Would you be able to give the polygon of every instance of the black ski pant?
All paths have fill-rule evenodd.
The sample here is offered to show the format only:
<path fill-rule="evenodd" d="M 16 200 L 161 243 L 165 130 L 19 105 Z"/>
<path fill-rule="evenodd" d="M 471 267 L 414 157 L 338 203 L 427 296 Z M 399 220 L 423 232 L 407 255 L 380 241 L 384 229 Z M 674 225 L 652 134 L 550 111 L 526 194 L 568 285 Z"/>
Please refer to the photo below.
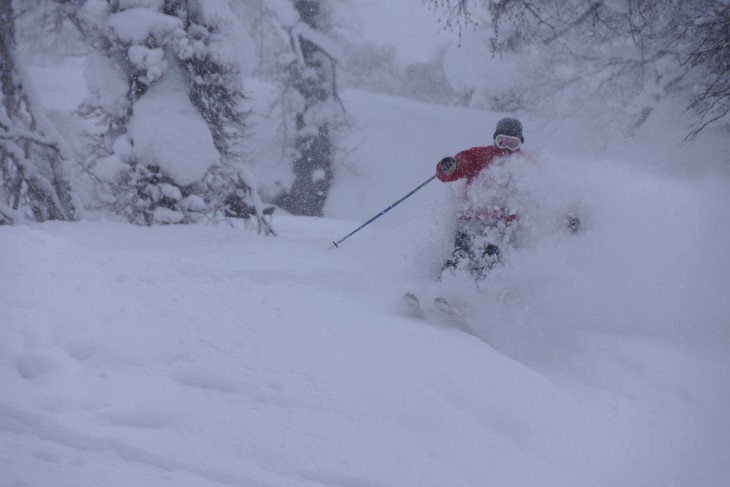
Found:
<path fill-rule="evenodd" d="M 467 269 L 472 275 L 477 280 L 483 279 L 490 270 L 497 264 L 502 262 L 500 250 L 498 246 L 492 243 L 488 243 L 476 249 L 475 247 L 472 236 L 461 228 L 457 233 L 455 239 L 454 248 L 450 257 L 443 265 L 442 272 L 447 269 L 455 270 L 459 267 L 461 262 L 466 260 L 465 264 Z"/>

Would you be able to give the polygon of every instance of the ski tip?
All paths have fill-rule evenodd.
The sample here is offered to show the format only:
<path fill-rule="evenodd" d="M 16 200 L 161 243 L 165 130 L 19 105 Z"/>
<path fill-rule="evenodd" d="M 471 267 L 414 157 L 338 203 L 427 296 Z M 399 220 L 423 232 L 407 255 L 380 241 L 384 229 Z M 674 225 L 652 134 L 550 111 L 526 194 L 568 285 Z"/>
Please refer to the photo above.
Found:
<path fill-rule="evenodd" d="M 419 301 L 418 297 L 413 293 L 412 292 L 408 292 L 403 295 L 403 299 L 407 302 L 412 303 L 418 303 Z"/>
<path fill-rule="evenodd" d="M 403 295 L 404 301 L 410 310 L 413 316 L 420 318 L 425 318 L 425 315 L 422 309 L 421 309 L 418 297 L 414 293 L 408 292 Z"/>
<path fill-rule="evenodd" d="M 453 309 L 452 308 L 446 299 L 441 297 L 438 297 L 434 299 L 434 305 L 439 309 L 447 313 L 453 313 Z"/>

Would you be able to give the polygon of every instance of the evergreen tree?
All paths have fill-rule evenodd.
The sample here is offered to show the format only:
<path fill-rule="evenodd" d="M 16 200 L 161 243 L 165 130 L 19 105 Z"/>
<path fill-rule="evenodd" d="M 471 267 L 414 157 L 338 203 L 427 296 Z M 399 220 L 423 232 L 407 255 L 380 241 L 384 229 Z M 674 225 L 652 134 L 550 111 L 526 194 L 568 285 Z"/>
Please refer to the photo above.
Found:
<path fill-rule="evenodd" d="M 322 20 L 324 13 L 319 2 L 315 0 L 295 0 L 293 4 L 300 18 L 300 24 L 291 30 L 292 44 L 296 54 L 295 60 L 288 67 L 289 78 L 286 96 L 291 112 L 286 116 L 292 118 L 295 132 L 295 145 L 293 165 L 294 181 L 291 187 L 276 199 L 276 203 L 291 212 L 300 215 L 321 216 L 332 181 L 334 152 L 333 125 L 341 116 L 341 106 L 337 91 L 335 59 L 323 44 L 327 40 L 320 32 Z"/>
<path fill-rule="evenodd" d="M 529 67 L 524 65 L 511 86 L 494 89 L 486 81 L 476 90 L 483 103 L 494 109 L 510 111 L 535 107 L 546 101 L 561 99 L 562 105 L 581 106 L 590 98 L 602 99 L 602 109 L 612 121 L 628 114 L 630 131 L 642 125 L 651 114 L 657 101 L 667 96 L 678 96 L 697 117 L 689 136 L 693 137 L 711 123 L 727 120 L 730 109 L 730 79 L 728 67 L 730 56 L 730 5 L 724 0 L 632 0 L 621 2 L 570 0 L 564 2 L 516 0 L 490 0 L 479 4 L 466 0 L 422 0 L 445 13 L 447 25 L 462 32 L 468 27 L 488 34 L 485 45 L 495 60 L 517 54 L 529 56 Z M 566 100 L 567 93 L 575 99 Z"/>
<path fill-rule="evenodd" d="M 71 220 L 79 217 L 81 209 L 72 192 L 66 170 L 71 157 L 61 138 L 46 118 L 30 79 L 16 55 L 15 36 L 15 18 L 12 0 L 0 0 L 0 100 L 0 204 L 0 224 L 10 224 L 19 219 L 30 218 L 37 221 L 54 220 Z"/>
<path fill-rule="evenodd" d="M 169 0 L 154 2 L 106 1 L 104 12 L 97 10 L 91 14 L 82 7 L 74 11 L 75 22 L 91 45 L 96 47 L 101 62 L 93 65 L 98 72 L 90 79 L 99 78 L 104 82 L 91 87 L 91 94 L 82 111 L 97 122 L 96 145 L 89 157 L 94 160 L 101 204 L 136 224 L 181 223 L 225 216 L 232 216 L 256 220 L 260 231 L 273 234 L 266 210 L 256 193 L 255 179 L 245 168 L 243 146 L 246 134 L 243 84 L 239 62 L 231 53 L 235 51 L 230 31 L 240 27 L 227 2 L 213 4 L 194 0 Z M 126 88 L 110 93 L 109 79 Z"/>

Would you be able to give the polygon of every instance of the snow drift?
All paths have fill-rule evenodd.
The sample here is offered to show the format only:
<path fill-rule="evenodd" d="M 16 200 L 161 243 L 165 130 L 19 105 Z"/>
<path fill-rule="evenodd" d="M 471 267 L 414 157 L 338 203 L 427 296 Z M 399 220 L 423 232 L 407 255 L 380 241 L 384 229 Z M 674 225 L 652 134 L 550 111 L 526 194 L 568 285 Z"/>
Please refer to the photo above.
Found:
<path fill-rule="evenodd" d="M 434 182 L 337 249 L 329 250 L 331 244 L 430 176 L 439 157 L 481 142 L 500 114 L 427 105 L 384 96 L 347 91 L 345 101 L 359 120 L 357 160 L 350 170 L 341 168 L 323 220 L 275 215 L 279 238 L 261 237 L 235 226 L 167 226 L 147 228 L 100 222 L 1 227 L 0 332 L 0 485 L 208 486 L 401 485 L 718 486 L 728 475 L 730 431 L 724 418 L 730 402 L 726 384 L 730 277 L 727 249 L 730 239 L 726 173 L 707 169 L 696 174 L 659 174 L 653 169 L 552 151 L 548 134 L 525 130 L 543 176 L 526 182 L 537 199 L 531 238 L 479 287 L 457 276 L 436 284 L 431 278 L 450 246 L 451 186 Z M 459 331 L 431 309 L 427 321 L 410 317 L 400 297 L 408 289 L 424 297 L 446 296 L 474 328 L 473 336 Z M 568 207 L 578 209 L 584 226 L 576 236 L 562 232 L 556 215 Z"/>

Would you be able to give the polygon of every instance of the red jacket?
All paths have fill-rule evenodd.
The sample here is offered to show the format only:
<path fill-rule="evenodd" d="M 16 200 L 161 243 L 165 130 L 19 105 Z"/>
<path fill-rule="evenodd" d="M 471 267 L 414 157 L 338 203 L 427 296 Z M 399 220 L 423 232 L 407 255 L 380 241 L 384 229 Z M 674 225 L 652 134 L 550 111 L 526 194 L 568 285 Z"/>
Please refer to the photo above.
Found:
<path fill-rule="evenodd" d="M 450 182 L 466 178 L 467 190 L 475 178 L 497 158 L 507 158 L 515 154 L 519 154 L 521 150 L 513 151 L 506 149 L 500 149 L 492 145 L 484 147 L 474 147 L 460 152 L 455 155 L 458 165 L 452 174 L 438 173 L 438 179 L 444 182 Z M 519 217 L 515 214 L 511 214 L 507 208 L 469 208 L 462 211 L 460 219 L 466 221 L 477 219 L 486 222 L 502 221 L 509 224 Z"/>

